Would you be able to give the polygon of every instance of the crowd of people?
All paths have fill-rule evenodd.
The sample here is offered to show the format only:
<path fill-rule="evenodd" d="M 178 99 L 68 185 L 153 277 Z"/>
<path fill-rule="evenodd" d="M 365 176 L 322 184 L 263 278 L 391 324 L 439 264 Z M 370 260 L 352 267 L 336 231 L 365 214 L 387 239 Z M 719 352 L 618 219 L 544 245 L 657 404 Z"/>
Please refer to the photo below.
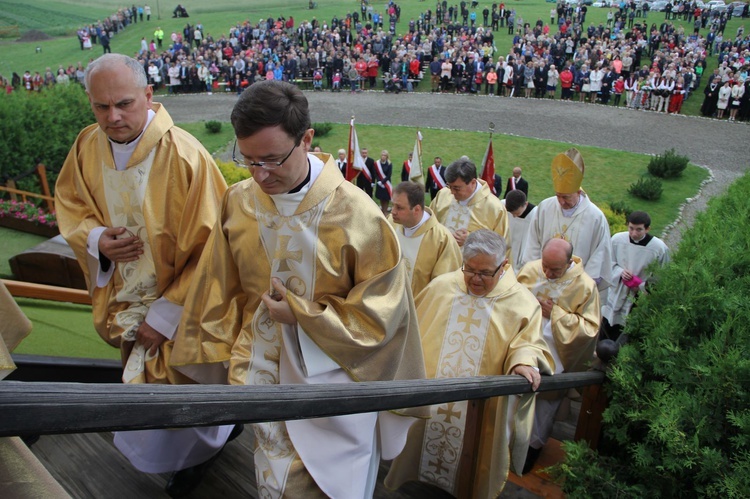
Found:
<path fill-rule="evenodd" d="M 444 1 L 407 22 L 404 34 L 396 35 L 396 23 L 401 21 L 399 4 L 391 1 L 382 13 L 364 1 L 360 9 L 327 21 L 314 18 L 297 23 L 291 16 L 242 22 L 215 38 L 199 21 L 167 36 L 160 27 L 142 39 L 137 53 L 156 89 L 166 87 L 169 92 L 209 92 L 220 89 L 239 93 L 257 80 L 276 79 L 309 85 L 316 89 L 356 91 L 375 88 L 411 90 L 429 77 L 432 91 L 530 98 L 558 98 L 675 113 L 692 94 L 717 85 L 735 88 L 727 106 L 735 106 L 737 119 L 750 119 L 750 82 L 747 77 L 750 66 L 750 38 L 741 26 L 734 34 L 724 32 L 730 13 L 703 9 L 687 1 L 674 3 L 662 22 L 648 22 L 648 10 L 633 2 L 622 1 L 608 13 L 606 23 L 586 23 L 587 6 L 562 2 L 550 10 L 550 19 L 524 20 L 520 9 L 497 2 L 483 8 L 477 19 L 477 7 L 463 1 L 453 6 Z M 108 51 L 102 40 L 142 18 L 151 8 L 133 6 L 79 32 L 80 46 L 98 42 Z M 498 53 L 495 38 L 506 25 L 513 44 L 508 54 Z M 717 99 L 716 109 L 711 103 L 720 91 L 711 91 L 703 114 L 718 117 L 726 99 Z M 716 57 L 719 65 L 718 73 L 703 76 L 710 57 Z M 80 81 L 78 68 L 71 66 L 64 70 L 68 77 Z M 692 32 L 673 22 L 676 18 L 695 23 Z M 45 74 L 43 84 L 54 82 Z"/>

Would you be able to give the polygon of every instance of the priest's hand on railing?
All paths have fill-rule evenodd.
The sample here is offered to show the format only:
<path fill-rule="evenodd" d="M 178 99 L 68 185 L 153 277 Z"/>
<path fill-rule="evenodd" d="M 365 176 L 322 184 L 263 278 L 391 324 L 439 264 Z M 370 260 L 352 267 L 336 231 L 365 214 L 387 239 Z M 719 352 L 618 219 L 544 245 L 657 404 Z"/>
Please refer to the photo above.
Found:
<path fill-rule="evenodd" d="M 124 227 L 106 228 L 99 237 L 98 246 L 99 252 L 113 262 L 129 262 L 137 260 L 143 252 L 143 243 L 140 238 L 133 234 Z"/>
<path fill-rule="evenodd" d="M 510 373 L 520 375 L 527 379 L 532 385 L 532 391 L 536 391 L 538 389 L 541 382 L 541 376 L 538 370 L 531 366 L 519 364 L 513 367 Z"/>

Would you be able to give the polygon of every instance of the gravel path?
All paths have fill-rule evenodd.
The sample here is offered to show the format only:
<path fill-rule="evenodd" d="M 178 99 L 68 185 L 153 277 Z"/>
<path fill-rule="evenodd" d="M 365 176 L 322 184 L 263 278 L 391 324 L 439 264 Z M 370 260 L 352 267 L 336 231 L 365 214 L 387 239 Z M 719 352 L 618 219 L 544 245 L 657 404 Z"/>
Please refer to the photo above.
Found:
<path fill-rule="evenodd" d="M 675 248 L 684 229 L 691 225 L 696 213 L 704 209 L 708 199 L 721 193 L 749 167 L 747 144 L 750 138 L 750 127 L 744 123 L 631 110 L 606 106 L 556 100 L 516 99 L 482 96 L 417 93 L 387 94 L 375 91 L 356 94 L 306 91 L 313 120 L 319 122 L 348 123 L 353 113 L 360 124 L 398 125 L 486 132 L 489 121 L 497 124 L 494 132 L 648 154 L 659 154 L 670 147 L 689 157 L 693 163 L 708 168 L 712 175 L 696 197 L 688 200 L 679 219 L 668 228 L 663 238 L 670 247 Z M 205 120 L 227 121 L 236 99 L 234 94 L 165 96 L 160 98 L 176 122 L 191 122 Z"/>

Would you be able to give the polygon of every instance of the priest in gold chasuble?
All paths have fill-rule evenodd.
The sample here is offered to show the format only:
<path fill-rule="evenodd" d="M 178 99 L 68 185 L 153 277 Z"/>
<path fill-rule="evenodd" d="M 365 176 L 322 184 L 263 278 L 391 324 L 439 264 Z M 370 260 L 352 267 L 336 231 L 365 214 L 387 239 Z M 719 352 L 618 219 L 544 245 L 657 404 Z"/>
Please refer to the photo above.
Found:
<path fill-rule="evenodd" d="M 527 289 L 518 283 L 505 255 L 506 245 L 500 236 L 483 228 L 470 234 L 463 245 L 463 269 L 437 277 L 417 296 L 416 303 L 428 378 L 441 378 L 519 374 L 527 378 L 536 390 L 540 381 L 540 374 L 552 374 L 554 362 L 541 335 L 541 310 L 539 304 Z M 467 400 L 430 406 L 430 419 L 416 423 L 410 430 L 406 449 L 393 463 L 384 484 L 390 488 L 396 488 L 406 481 L 417 480 L 432 484 L 456 495 L 458 475 L 466 422 Z M 533 420 L 533 394 L 517 397 L 498 397 L 487 401 L 478 449 L 479 463 L 474 482 L 477 499 L 498 497 L 504 487 L 512 460 L 518 450 L 522 454 L 520 464 L 513 459 L 517 470 L 523 463 Z"/>
<path fill-rule="evenodd" d="M 87 93 L 98 123 L 86 128 L 79 134 L 68 155 L 56 183 L 56 208 L 61 233 L 72 248 L 85 275 L 92 297 L 95 328 L 104 340 L 121 350 L 124 366 L 123 381 L 127 383 L 185 383 L 191 381 L 168 367 L 173 336 L 180 321 L 187 292 L 206 240 L 215 221 L 226 184 L 210 155 L 195 138 L 175 126 L 165 108 L 152 102 L 152 91 L 140 62 L 120 54 L 106 54 L 88 65 L 86 76 Z M 231 425 L 218 430 L 206 428 L 117 433 L 114 441 L 139 470 L 153 473 L 184 469 L 205 462 L 223 445 L 231 429 Z M 181 435 L 186 437 L 182 443 L 177 442 Z"/>
<path fill-rule="evenodd" d="M 324 384 L 424 378 L 424 368 L 413 301 L 395 233 L 376 205 L 357 187 L 345 180 L 329 154 L 309 154 L 313 136 L 306 97 L 296 87 L 281 81 L 255 82 L 239 99 L 231 115 L 237 138 L 235 161 L 252 169 L 253 178 L 229 188 L 188 299 L 194 305 L 178 331 L 178 345 L 171 360 L 196 377 L 223 372 L 230 384 Z M 405 410 L 253 425 L 256 438 L 254 457 L 259 497 L 308 497 L 361 498 L 373 495 L 380 456 L 390 460 L 402 450 L 409 427 L 422 410 Z"/>
<path fill-rule="evenodd" d="M 476 230 L 484 228 L 495 232 L 504 238 L 508 247 L 508 252 L 506 256 L 510 257 L 510 239 L 508 216 L 506 209 L 497 197 L 493 194 L 486 182 L 477 178 L 477 168 L 468 158 L 464 157 L 455 161 L 446 169 L 445 176 L 448 187 L 441 189 L 431 203 L 430 207 L 439 221 L 454 235 L 458 243 L 461 247 L 467 235 Z"/>
<path fill-rule="evenodd" d="M 401 247 L 402 257 L 406 264 L 410 276 L 412 293 L 416 296 L 432 280 L 438 276 L 458 269 L 462 263 L 460 249 L 452 235 L 436 218 L 429 208 L 424 207 L 424 189 L 421 183 L 406 181 L 397 185 L 394 190 L 391 216 L 390 220 L 393 224 Z"/>
<path fill-rule="evenodd" d="M 527 287 L 539 302 L 542 309 L 543 335 L 555 360 L 555 373 L 585 371 L 593 360 L 601 318 L 599 296 L 595 282 L 585 272 L 580 258 L 573 255 L 573 246 L 563 239 L 551 239 L 544 245 L 541 259 L 527 263 L 518 273 L 518 282 Z M 534 450 L 540 450 L 547 441 L 552 431 L 555 414 L 566 392 L 547 392 L 537 397 L 535 421 L 530 446 Z M 538 454 L 530 450 L 529 470 Z"/>

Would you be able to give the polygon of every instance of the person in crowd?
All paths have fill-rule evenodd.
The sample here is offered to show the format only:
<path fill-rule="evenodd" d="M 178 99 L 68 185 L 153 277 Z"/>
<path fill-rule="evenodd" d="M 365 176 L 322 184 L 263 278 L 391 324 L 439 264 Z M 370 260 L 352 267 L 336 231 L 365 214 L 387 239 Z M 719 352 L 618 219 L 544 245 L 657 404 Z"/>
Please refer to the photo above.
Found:
<path fill-rule="evenodd" d="M 528 181 L 522 177 L 522 169 L 519 167 L 514 167 L 512 173 L 511 177 L 507 181 L 505 193 L 504 198 L 507 198 L 508 194 L 512 191 L 517 189 L 520 190 L 528 197 Z"/>
<path fill-rule="evenodd" d="M 481 229 L 469 234 L 462 249 L 463 264 L 461 269 L 436 277 L 416 298 L 417 311 L 428 378 L 437 378 L 514 374 L 524 376 L 535 392 L 541 381 L 541 374 L 550 374 L 555 368 L 550 352 L 541 335 L 541 307 L 532 294 L 516 281 L 515 274 L 506 257 L 507 249 L 503 237 L 489 230 Z M 445 449 L 460 449 L 466 432 L 468 400 L 431 406 L 429 419 L 421 420 L 410 429 L 405 450 L 395 459 L 385 480 L 386 487 L 396 488 L 408 480 L 418 480 L 438 487 L 457 496 L 458 471 L 462 460 L 461 452 L 456 452 L 451 459 L 446 459 Z M 487 401 L 479 434 L 477 454 L 479 461 L 474 475 L 466 478 L 473 481 L 476 497 L 496 497 L 504 487 L 509 469 L 521 472 L 529 442 L 534 410 L 534 398 L 531 393 L 518 397 L 496 397 Z"/>
<path fill-rule="evenodd" d="M 365 194 L 343 178 L 329 154 L 310 154 L 314 133 L 306 97 L 296 86 L 279 80 L 255 82 L 240 96 L 230 116 L 237 138 L 238 162 L 252 169 L 252 178 L 232 186 L 227 192 L 188 297 L 193 306 L 178 330 L 173 362 L 206 377 L 221 377 L 231 384 L 328 384 L 424 378 L 424 364 L 407 270 L 392 226 Z M 336 497 L 372 497 L 380 458 L 392 459 L 401 452 L 409 426 L 426 411 L 420 408 L 293 421 L 253 424 L 257 446 L 254 457 L 257 488 L 274 497 L 309 495 Z"/>
<path fill-rule="evenodd" d="M 106 54 L 89 64 L 85 76 L 86 92 L 97 123 L 84 129 L 78 136 L 60 172 L 55 189 L 56 207 L 60 232 L 72 248 L 86 278 L 92 298 L 94 326 L 101 337 L 122 352 L 124 383 L 161 383 L 178 384 L 194 382 L 169 366 L 175 332 L 185 308 L 187 292 L 227 186 L 211 155 L 188 133 L 175 127 L 164 106 L 152 102 L 152 90 L 143 67 L 137 60 L 118 54 Z M 137 469 L 149 473 L 174 472 L 167 485 L 168 494 L 185 494 L 198 484 L 206 468 L 228 439 L 233 426 L 117 432 L 113 441 Z"/>

